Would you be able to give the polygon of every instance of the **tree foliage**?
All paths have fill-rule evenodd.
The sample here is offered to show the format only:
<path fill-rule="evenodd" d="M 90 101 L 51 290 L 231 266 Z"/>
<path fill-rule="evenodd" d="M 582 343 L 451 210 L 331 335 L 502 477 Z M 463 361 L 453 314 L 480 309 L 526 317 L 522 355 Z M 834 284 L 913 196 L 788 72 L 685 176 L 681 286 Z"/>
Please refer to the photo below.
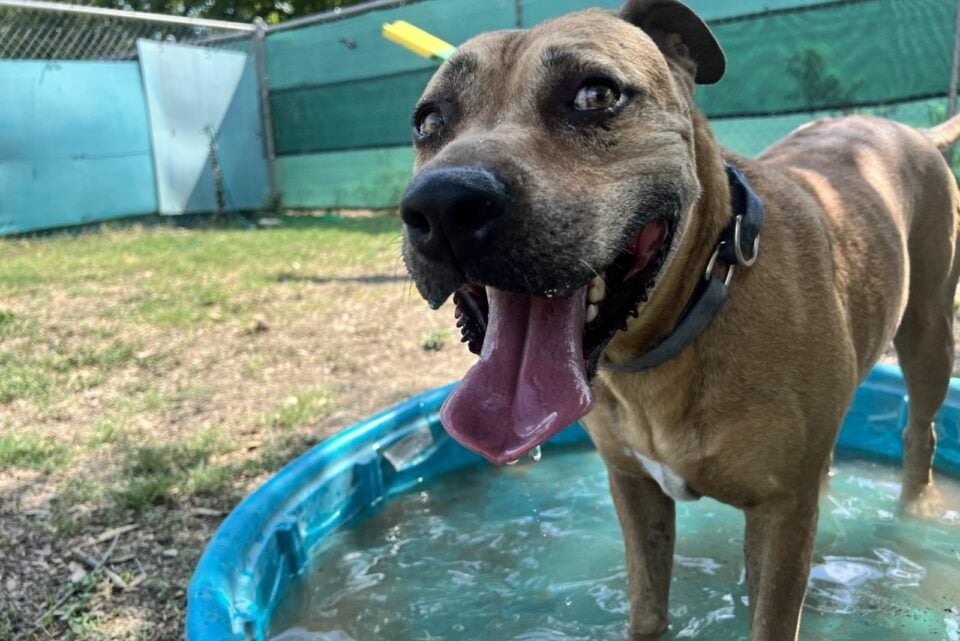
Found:
<path fill-rule="evenodd" d="M 287 19 L 335 9 L 361 3 L 366 0 L 90 0 L 89 5 L 102 7 L 128 9 L 156 13 L 243 22 L 250 22 L 257 17 L 261 17 L 269 23 L 275 24 Z"/>

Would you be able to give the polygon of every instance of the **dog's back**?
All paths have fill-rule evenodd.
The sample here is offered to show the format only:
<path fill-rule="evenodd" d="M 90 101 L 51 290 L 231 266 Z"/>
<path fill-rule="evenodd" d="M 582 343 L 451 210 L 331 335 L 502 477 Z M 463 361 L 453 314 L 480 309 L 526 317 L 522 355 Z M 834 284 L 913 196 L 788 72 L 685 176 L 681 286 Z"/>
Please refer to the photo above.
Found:
<path fill-rule="evenodd" d="M 783 187 L 770 197 L 790 200 L 791 186 L 797 185 L 817 200 L 830 228 L 837 294 L 843 298 L 856 351 L 860 376 L 864 377 L 894 336 L 908 304 L 909 291 L 915 291 L 914 296 L 948 302 L 952 308 L 954 278 L 950 279 L 957 232 L 957 189 L 955 179 L 936 146 L 924 132 L 881 118 L 857 116 L 835 119 L 827 118 L 803 127 L 765 151 L 759 158 L 765 166 L 783 173 Z"/>
<path fill-rule="evenodd" d="M 822 120 L 803 127 L 765 151 L 759 159 L 768 170 L 781 173 L 784 186 L 773 198 L 789 200 L 792 186 L 798 186 L 819 202 L 831 235 L 837 296 L 842 297 L 862 379 L 893 338 L 909 389 L 911 404 L 909 425 L 904 435 L 905 454 L 904 497 L 908 508 L 921 514 L 934 509 L 921 495 L 930 484 L 930 466 L 936 441 L 931 423 L 945 393 L 953 365 L 954 347 L 952 320 L 960 260 L 957 255 L 960 214 L 957 181 L 940 152 L 960 138 L 960 116 L 930 130 L 918 130 L 881 118 L 857 116 Z"/>

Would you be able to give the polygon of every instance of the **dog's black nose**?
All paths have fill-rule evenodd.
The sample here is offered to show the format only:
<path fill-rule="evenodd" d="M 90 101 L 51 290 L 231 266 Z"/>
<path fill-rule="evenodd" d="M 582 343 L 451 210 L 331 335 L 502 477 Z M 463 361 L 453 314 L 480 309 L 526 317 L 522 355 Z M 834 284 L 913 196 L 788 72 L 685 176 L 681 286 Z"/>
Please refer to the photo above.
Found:
<path fill-rule="evenodd" d="M 487 169 L 480 167 L 460 167 L 428 170 L 417 176 L 407 190 L 401 204 L 401 217 L 407 228 L 408 237 L 414 248 L 430 258 L 440 259 L 451 256 L 461 261 L 478 252 L 490 234 L 495 221 L 505 213 L 508 199 L 506 187 L 500 179 Z"/>

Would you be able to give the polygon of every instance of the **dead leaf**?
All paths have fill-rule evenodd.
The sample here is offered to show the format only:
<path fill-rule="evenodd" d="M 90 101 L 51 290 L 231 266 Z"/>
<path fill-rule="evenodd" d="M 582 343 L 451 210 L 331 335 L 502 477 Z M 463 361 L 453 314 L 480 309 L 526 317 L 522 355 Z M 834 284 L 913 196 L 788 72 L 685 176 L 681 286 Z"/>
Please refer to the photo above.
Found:
<path fill-rule="evenodd" d="M 76 562 L 69 562 L 68 567 L 71 573 L 69 579 L 71 583 L 77 583 L 83 580 L 88 574 L 85 568 L 80 564 Z"/>
<path fill-rule="evenodd" d="M 137 529 L 140 525 L 134 524 L 127 525 L 109 529 L 100 534 L 94 541 L 98 543 L 102 543 L 112 539 L 130 531 Z"/>

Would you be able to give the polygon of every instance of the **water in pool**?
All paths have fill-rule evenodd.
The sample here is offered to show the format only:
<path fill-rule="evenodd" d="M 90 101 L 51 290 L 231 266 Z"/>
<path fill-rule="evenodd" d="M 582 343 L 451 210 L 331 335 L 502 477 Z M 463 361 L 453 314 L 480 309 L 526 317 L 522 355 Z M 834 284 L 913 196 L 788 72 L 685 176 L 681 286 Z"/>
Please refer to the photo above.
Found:
<path fill-rule="evenodd" d="M 316 551 L 309 573 L 295 583 L 273 619 L 275 640 L 346 641 L 624 641 L 628 606 L 622 540 L 609 494 L 604 467 L 594 451 L 552 451 L 539 463 L 461 473 L 425 484 L 420 490 L 396 499 L 357 526 L 341 531 Z M 960 639 L 960 481 L 939 477 L 939 484 L 952 510 L 936 522 L 926 523 L 897 517 L 898 467 L 841 459 L 823 502 L 815 559 L 803 616 L 801 639 L 873 640 Z M 697 503 L 678 504 L 678 537 L 671 595 L 671 630 L 663 639 L 747 640 L 747 608 L 742 552 L 743 515 L 736 510 L 705 498 Z"/>

